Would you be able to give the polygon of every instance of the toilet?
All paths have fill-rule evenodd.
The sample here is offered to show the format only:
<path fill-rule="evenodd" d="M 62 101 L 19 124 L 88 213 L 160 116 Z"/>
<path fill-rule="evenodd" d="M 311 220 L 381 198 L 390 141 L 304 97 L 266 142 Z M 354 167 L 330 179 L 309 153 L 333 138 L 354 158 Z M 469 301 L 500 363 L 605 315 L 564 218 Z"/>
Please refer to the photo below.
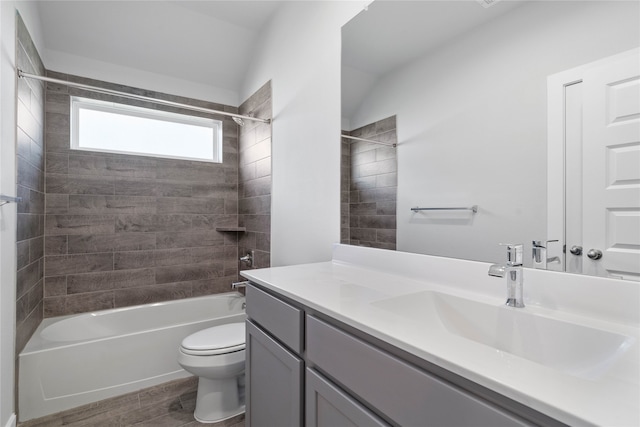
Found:
<path fill-rule="evenodd" d="M 212 423 L 221 421 L 243 413 L 245 409 L 244 402 L 245 342 L 245 323 L 225 324 L 202 330 L 186 337 L 181 343 L 178 353 L 178 364 L 187 371 L 199 377 L 194 418 L 201 423 Z"/>

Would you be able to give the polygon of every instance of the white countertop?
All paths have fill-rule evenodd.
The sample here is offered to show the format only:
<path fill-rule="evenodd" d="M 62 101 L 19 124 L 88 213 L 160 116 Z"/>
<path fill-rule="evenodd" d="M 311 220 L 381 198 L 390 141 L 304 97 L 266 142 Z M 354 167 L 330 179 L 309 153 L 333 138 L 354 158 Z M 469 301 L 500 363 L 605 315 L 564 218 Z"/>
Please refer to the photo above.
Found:
<path fill-rule="evenodd" d="M 455 335 L 429 322 L 419 324 L 401 313 L 383 309 L 376 302 L 429 290 L 498 305 L 504 304 L 505 279 L 489 278 L 486 273 L 489 264 L 341 245 L 335 245 L 333 261 L 328 262 L 243 271 L 241 275 L 254 282 L 325 314 L 419 357 L 569 425 L 640 426 L 640 366 L 638 313 L 640 306 L 640 284 L 611 280 L 524 269 L 526 308 L 514 309 L 632 337 L 631 344 L 604 372 L 591 378 L 575 376 Z"/>

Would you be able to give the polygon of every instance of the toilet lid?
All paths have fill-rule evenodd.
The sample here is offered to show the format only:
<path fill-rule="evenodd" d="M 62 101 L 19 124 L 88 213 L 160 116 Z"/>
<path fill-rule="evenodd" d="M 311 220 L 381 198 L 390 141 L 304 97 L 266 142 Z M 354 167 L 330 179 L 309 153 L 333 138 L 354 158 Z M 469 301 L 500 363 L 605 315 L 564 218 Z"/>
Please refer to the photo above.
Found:
<path fill-rule="evenodd" d="M 202 330 L 186 337 L 182 342 L 181 347 L 188 352 L 196 352 L 200 354 L 205 352 L 209 354 L 217 354 L 231 352 L 241 350 L 245 348 L 245 322 L 236 322 L 217 326 Z"/>

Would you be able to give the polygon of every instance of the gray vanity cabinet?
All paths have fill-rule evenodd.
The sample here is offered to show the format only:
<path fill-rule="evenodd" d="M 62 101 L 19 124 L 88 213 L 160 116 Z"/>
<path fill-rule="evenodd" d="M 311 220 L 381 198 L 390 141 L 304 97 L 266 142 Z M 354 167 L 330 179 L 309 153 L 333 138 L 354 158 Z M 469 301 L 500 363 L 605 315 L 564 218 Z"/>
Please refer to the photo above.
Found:
<path fill-rule="evenodd" d="M 538 425 L 553 426 L 561 424 L 527 407 L 446 372 L 434 373 L 434 367 L 417 359 L 410 362 L 394 347 L 378 340 L 375 344 L 371 337 L 293 301 L 288 301 L 251 284 L 247 289 L 247 427 L 315 427 L 450 426 L 454 427 L 475 426 L 509 427 Z"/>
<path fill-rule="evenodd" d="M 302 426 L 302 410 L 304 374 L 304 363 L 300 356 L 302 349 L 302 311 L 285 303 L 254 287 L 248 286 L 246 295 L 247 309 L 246 366 L 246 424 L 251 427 Z"/>

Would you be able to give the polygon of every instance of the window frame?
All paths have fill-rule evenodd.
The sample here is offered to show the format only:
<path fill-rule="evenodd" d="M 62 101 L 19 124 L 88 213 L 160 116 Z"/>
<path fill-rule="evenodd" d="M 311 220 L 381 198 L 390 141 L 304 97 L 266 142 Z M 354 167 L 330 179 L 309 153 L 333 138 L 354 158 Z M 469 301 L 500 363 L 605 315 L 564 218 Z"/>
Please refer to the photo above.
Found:
<path fill-rule="evenodd" d="M 101 100 L 79 96 L 70 96 L 70 149 L 76 151 L 82 151 L 125 155 L 142 156 L 156 158 L 196 161 L 211 163 L 223 163 L 222 153 L 223 141 L 223 122 L 216 119 L 152 109 L 110 101 Z M 81 147 L 79 137 L 79 113 L 80 109 L 90 110 L 102 112 L 183 124 L 207 127 L 213 129 L 213 159 L 206 159 L 186 156 L 166 155 L 133 151 L 124 151 L 105 148 Z"/>

